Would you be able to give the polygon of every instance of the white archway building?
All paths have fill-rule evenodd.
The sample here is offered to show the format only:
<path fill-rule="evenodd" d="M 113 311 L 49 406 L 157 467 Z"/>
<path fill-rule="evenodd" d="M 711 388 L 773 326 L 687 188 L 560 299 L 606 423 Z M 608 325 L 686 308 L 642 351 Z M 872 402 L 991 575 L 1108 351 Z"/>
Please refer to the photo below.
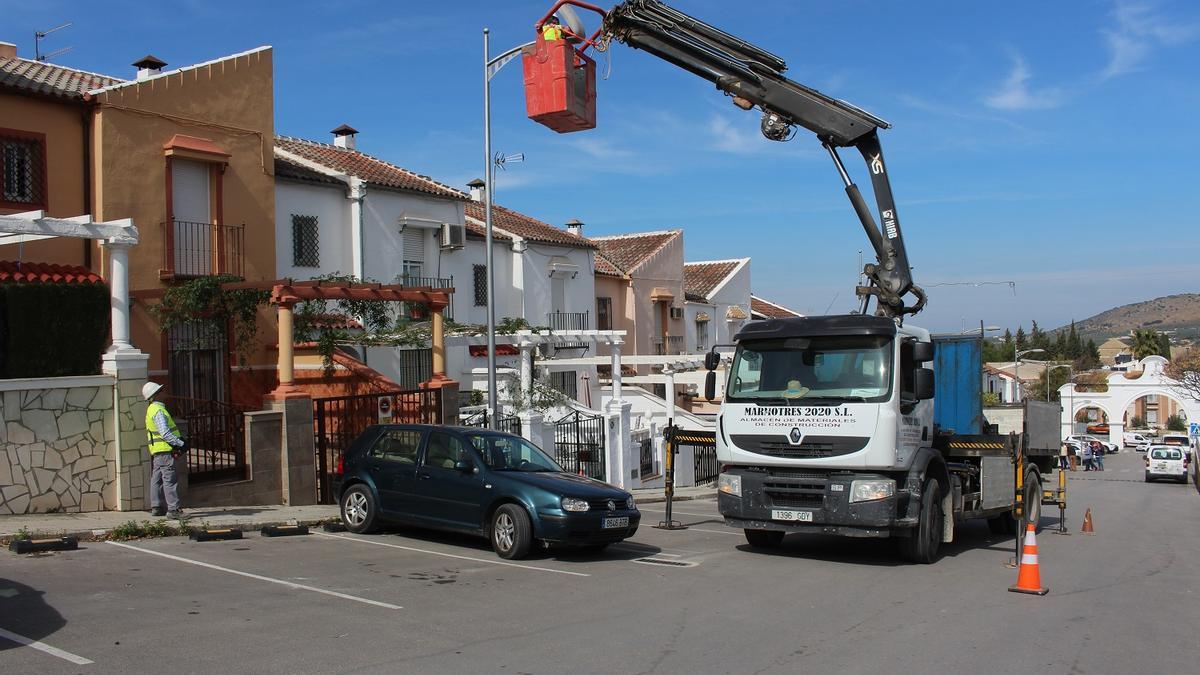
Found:
<path fill-rule="evenodd" d="M 1109 421 L 1109 441 L 1122 445 L 1124 428 L 1124 413 L 1129 406 L 1143 396 L 1154 394 L 1175 400 L 1189 421 L 1200 421 L 1200 402 L 1180 393 L 1177 381 L 1167 377 L 1164 372 L 1169 361 L 1162 356 L 1147 356 L 1126 372 L 1113 372 L 1108 375 L 1108 390 L 1104 392 L 1076 391 L 1074 383 L 1068 383 L 1059 388 L 1060 400 L 1063 404 L 1062 425 L 1064 438 L 1071 433 L 1073 419 L 1080 410 L 1095 407 L 1105 412 Z"/>

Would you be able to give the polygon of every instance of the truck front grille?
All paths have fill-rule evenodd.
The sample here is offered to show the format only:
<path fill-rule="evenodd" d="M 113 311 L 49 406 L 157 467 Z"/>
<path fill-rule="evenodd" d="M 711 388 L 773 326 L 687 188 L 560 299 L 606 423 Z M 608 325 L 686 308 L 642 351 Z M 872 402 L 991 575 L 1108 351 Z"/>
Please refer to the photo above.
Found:
<path fill-rule="evenodd" d="M 823 495 L 792 493 L 783 493 L 767 490 L 765 494 L 769 497 L 772 506 L 792 508 L 796 507 L 809 508 L 822 508 L 824 501 Z"/>
<path fill-rule="evenodd" d="M 869 441 L 869 437 L 841 436 L 806 436 L 799 445 L 792 445 L 784 435 L 738 435 L 734 434 L 729 436 L 733 445 L 742 450 L 761 455 L 783 458 L 819 458 L 846 455 L 862 450 Z"/>

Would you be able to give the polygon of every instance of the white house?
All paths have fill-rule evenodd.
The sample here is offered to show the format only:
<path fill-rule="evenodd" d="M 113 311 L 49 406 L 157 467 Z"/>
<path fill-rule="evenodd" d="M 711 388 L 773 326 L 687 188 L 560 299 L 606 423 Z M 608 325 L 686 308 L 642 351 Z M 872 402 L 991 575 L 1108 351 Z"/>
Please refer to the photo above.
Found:
<path fill-rule="evenodd" d="M 730 260 L 694 262 L 685 263 L 683 269 L 685 301 L 684 307 L 685 349 L 692 353 L 704 352 L 716 344 L 730 344 L 733 337 L 745 322 L 750 319 L 751 301 L 750 257 Z"/>
<path fill-rule="evenodd" d="M 283 136 L 275 138 L 276 202 L 276 266 L 279 276 L 302 279 L 331 274 L 348 274 L 385 283 L 450 287 L 464 280 L 451 279 L 449 259 L 465 246 L 465 193 L 356 150 L 354 129 L 344 125 L 334 130 L 333 145 Z M 379 347 L 366 349 L 365 364 L 398 383 L 409 387 L 424 378 L 407 350 Z M 460 294 L 456 294 L 449 316 L 463 303 Z"/>

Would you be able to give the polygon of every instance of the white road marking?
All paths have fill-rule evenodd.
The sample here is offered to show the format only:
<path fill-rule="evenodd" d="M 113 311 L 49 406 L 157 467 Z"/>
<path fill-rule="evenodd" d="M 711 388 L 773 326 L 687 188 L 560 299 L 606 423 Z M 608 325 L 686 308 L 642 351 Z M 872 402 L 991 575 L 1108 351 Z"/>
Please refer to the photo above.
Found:
<path fill-rule="evenodd" d="M 244 577 L 281 585 L 296 590 L 304 590 L 394 610 L 401 610 L 401 606 L 310 586 L 241 571 L 183 557 L 143 548 L 123 543 L 108 541 L 108 544 L 177 561 Z"/>
<path fill-rule="evenodd" d="M 350 536 L 346 536 L 316 532 L 310 532 L 310 534 L 331 538 L 346 540 L 416 552 L 488 564 L 513 567 L 537 571 L 541 571 L 581 577 L 590 577 L 590 574 L 555 569 L 515 563 L 471 557 L 412 547 Z"/>
<path fill-rule="evenodd" d="M 0 628 L 0 638 L 6 639 L 19 644 L 24 645 L 78 665 L 87 665 L 95 662 L 65 651 L 46 644 L 8 631 Z"/>

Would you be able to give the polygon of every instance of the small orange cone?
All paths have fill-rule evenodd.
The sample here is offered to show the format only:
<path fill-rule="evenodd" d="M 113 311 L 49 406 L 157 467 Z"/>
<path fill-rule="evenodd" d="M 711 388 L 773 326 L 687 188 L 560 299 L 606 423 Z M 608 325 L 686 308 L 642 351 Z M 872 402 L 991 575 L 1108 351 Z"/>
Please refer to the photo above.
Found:
<path fill-rule="evenodd" d="M 1082 533 L 1089 534 L 1094 534 L 1094 529 L 1091 509 L 1089 507 L 1086 511 L 1082 529 Z"/>
<path fill-rule="evenodd" d="M 1048 588 L 1041 588 L 1035 529 L 1034 524 L 1029 522 L 1025 536 L 1017 584 L 1008 588 L 1009 591 L 1014 592 L 1038 595 L 1044 595 L 1048 593 Z"/>

